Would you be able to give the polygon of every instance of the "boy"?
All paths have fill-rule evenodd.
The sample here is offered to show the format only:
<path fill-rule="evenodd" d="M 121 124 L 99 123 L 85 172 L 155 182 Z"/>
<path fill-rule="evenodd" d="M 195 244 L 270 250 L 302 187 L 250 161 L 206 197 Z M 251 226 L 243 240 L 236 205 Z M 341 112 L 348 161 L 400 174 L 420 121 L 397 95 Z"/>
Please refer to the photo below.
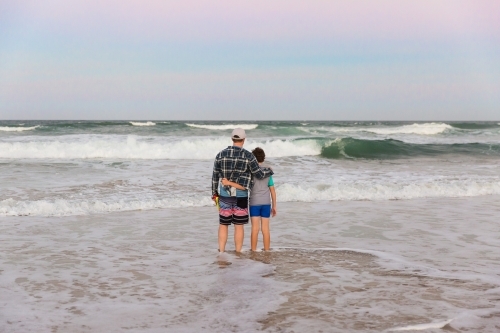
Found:
<path fill-rule="evenodd" d="M 260 179 L 254 179 L 254 185 L 250 194 L 250 212 L 252 228 L 251 237 L 251 247 L 252 251 L 256 251 L 259 231 L 262 230 L 264 247 L 265 252 L 270 250 L 270 233 L 269 222 L 271 214 L 273 217 L 277 214 L 276 207 L 276 194 L 272 175 L 268 178 Z M 265 153 L 262 148 L 257 147 L 252 152 L 260 166 L 265 161 Z M 227 186 L 231 186 L 237 189 L 245 189 L 240 185 L 224 178 L 222 181 L 222 185 Z"/>

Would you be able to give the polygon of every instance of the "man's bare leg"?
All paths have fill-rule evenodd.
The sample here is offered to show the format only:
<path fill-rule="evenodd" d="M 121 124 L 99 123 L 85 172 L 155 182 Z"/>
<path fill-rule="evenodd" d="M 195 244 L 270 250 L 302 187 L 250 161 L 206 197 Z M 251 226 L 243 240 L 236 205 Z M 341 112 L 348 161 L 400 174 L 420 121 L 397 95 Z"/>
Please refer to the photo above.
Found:
<path fill-rule="evenodd" d="M 228 226 L 219 224 L 218 238 L 219 250 L 221 252 L 225 252 L 225 247 L 227 242 L 228 236 Z"/>
<path fill-rule="evenodd" d="M 251 217 L 251 222 L 252 226 L 251 233 L 251 249 L 252 251 L 256 251 L 258 242 L 258 236 L 260 229 L 260 216 L 256 216 L 258 217 Z"/>
<path fill-rule="evenodd" d="M 262 218 L 262 231 L 263 237 L 264 249 L 265 251 L 269 251 L 270 249 L 270 230 L 269 223 L 270 219 L 268 218 Z"/>
<path fill-rule="evenodd" d="M 244 237 L 244 225 L 234 225 L 234 236 L 235 248 L 236 252 L 240 253 L 242 248 Z"/>

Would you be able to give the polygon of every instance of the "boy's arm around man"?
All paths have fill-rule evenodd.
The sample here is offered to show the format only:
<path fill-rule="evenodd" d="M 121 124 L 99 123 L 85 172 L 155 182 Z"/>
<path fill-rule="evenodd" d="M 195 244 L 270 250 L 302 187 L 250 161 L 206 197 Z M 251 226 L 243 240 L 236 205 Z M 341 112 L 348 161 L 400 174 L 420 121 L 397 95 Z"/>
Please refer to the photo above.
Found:
<path fill-rule="evenodd" d="M 250 172 L 258 179 L 261 179 L 266 178 L 273 175 L 274 173 L 271 168 L 265 167 L 261 168 L 257 160 L 253 154 L 251 154 L 249 165 Z"/>

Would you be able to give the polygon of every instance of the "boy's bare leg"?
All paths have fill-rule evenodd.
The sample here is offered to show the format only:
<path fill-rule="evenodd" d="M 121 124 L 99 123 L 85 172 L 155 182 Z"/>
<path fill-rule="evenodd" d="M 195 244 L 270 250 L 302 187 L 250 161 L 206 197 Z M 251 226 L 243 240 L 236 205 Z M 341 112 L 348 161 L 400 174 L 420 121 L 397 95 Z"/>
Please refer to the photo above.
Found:
<path fill-rule="evenodd" d="M 219 224 L 218 238 L 219 250 L 220 252 L 224 252 L 228 237 L 228 226 Z"/>
<path fill-rule="evenodd" d="M 260 216 L 256 216 L 258 217 L 251 217 L 252 230 L 251 231 L 251 249 L 252 251 L 256 251 L 258 242 L 258 236 L 260 229 Z"/>
<path fill-rule="evenodd" d="M 235 248 L 236 252 L 241 252 L 242 247 L 244 238 L 244 225 L 234 225 L 235 229 L 234 230 L 234 236 Z"/>
<path fill-rule="evenodd" d="M 269 251 L 270 249 L 270 228 L 269 223 L 270 219 L 268 218 L 262 218 L 262 231 L 263 237 L 264 249 L 265 251 Z"/>

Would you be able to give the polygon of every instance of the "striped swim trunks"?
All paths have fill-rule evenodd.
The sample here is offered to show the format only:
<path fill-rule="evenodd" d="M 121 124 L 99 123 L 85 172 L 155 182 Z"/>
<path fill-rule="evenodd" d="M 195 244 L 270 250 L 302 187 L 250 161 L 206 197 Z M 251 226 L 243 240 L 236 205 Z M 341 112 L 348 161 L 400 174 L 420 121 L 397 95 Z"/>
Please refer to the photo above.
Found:
<path fill-rule="evenodd" d="M 248 212 L 248 197 L 224 197 L 220 196 L 219 199 L 219 203 L 220 207 L 219 212 L 219 223 L 222 225 L 228 225 L 232 224 L 237 225 L 241 225 L 248 224 L 249 219 Z"/>

